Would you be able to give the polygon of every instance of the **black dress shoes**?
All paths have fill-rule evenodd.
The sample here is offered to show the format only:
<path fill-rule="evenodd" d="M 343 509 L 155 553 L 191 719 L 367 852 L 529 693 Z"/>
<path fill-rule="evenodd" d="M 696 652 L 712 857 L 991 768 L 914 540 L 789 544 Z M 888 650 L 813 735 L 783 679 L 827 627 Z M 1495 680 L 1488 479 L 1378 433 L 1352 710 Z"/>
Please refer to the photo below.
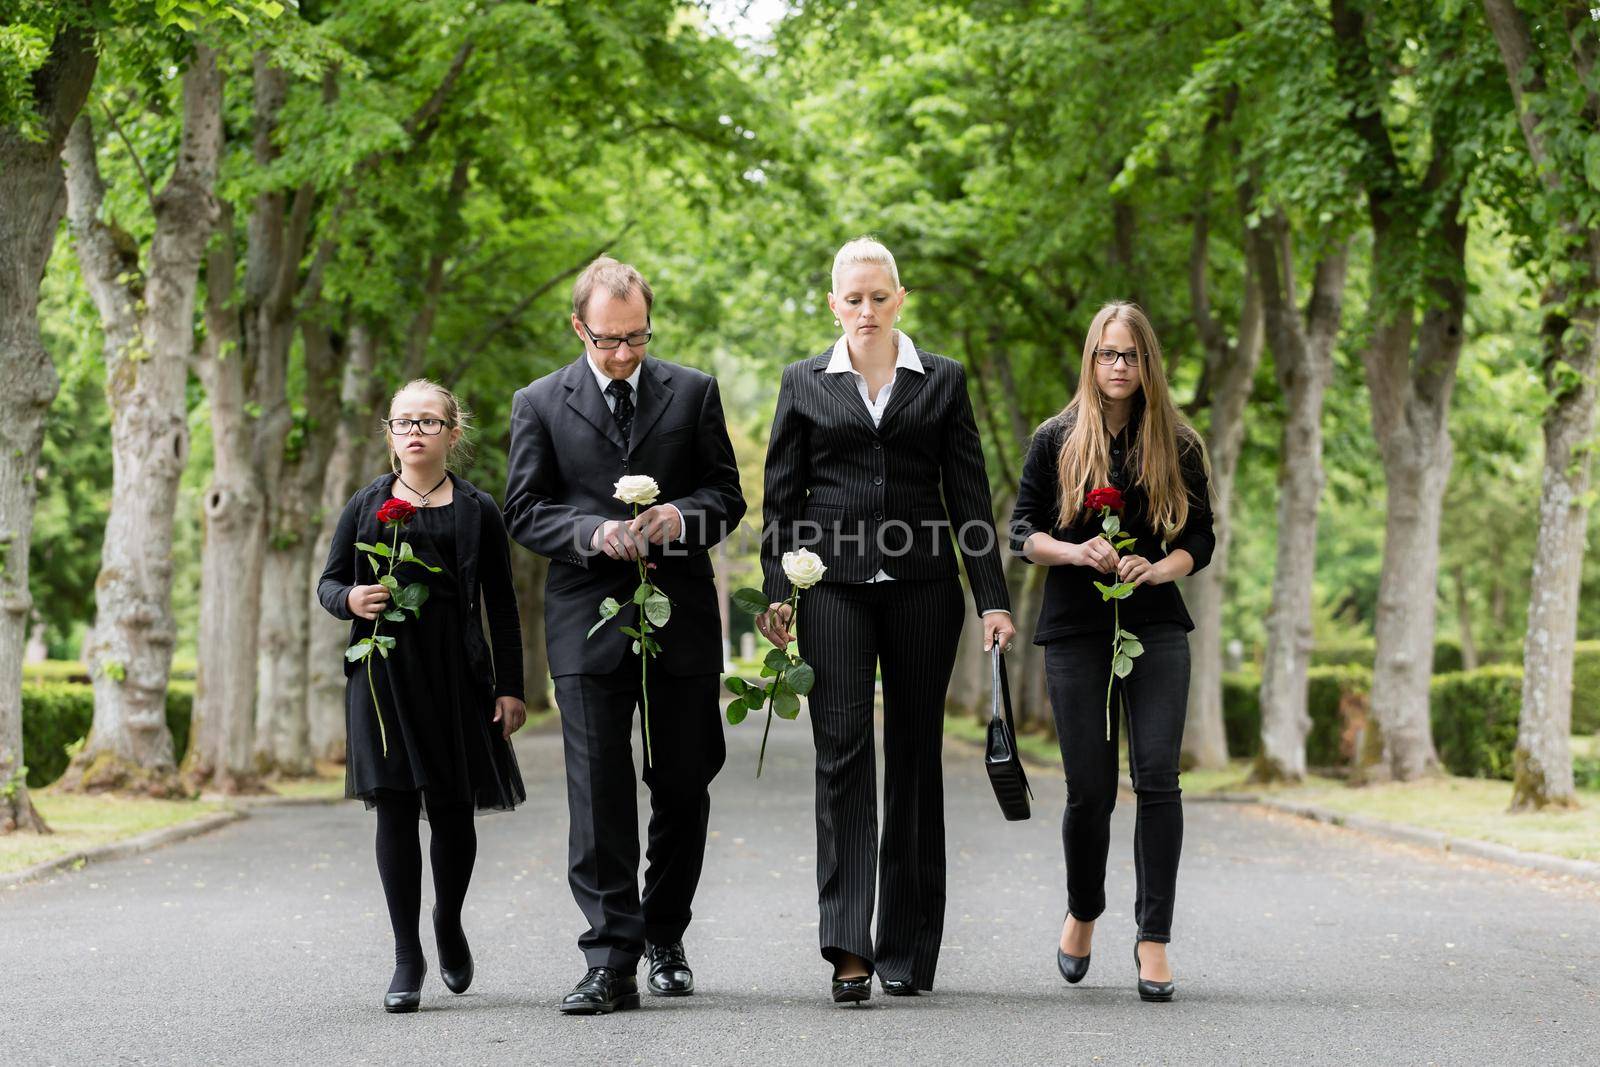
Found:
<path fill-rule="evenodd" d="M 647 943 L 648 978 L 647 985 L 650 993 L 657 996 L 672 997 L 688 996 L 694 992 L 694 976 L 688 964 L 682 940 L 661 947 Z"/>
<path fill-rule="evenodd" d="M 436 936 L 436 944 L 439 949 L 439 958 L 442 981 L 451 992 L 459 995 L 465 993 L 470 986 L 474 976 L 474 964 L 470 949 L 467 947 L 465 963 L 452 967 L 447 964 L 444 944 L 447 938 L 440 936 L 439 919 L 436 905 L 432 912 Z M 454 940 L 466 945 L 464 935 L 457 929 Z"/>
<path fill-rule="evenodd" d="M 1140 968 L 1140 961 L 1137 941 L 1134 947 L 1137 983 L 1137 989 L 1141 1000 L 1149 1002 L 1166 1002 L 1172 1000 L 1175 992 L 1175 982 L 1171 981 L 1161 982 L 1146 980 L 1138 976 Z"/>
<path fill-rule="evenodd" d="M 424 960 L 423 966 L 417 977 L 417 988 L 409 990 L 386 992 L 383 1005 L 386 1012 L 393 1013 L 413 1013 L 419 1010 L 420 1004 L 422 979 L 426 973 L 426 964 Z"/>
<path fill-rule="evenodd" d="M 918 996 L 920 991 L 911 980 L 880 979 L 883 990 L 886 995 L 899 997 Z"/>
<path fill-rule="evenodd" d="M 1057 961 L 1059 970 L 1065 980 L 1070 984 L 1077 984 L 1086 976 L 1091 959 L 1090 955 L 1079 957 L 1068 954 L 1061 950 L 1058 944 Z"/>
<path fill-rule="evenodd" d="M 641 1003 L 635 974 L 624 975 L 611 967 L 593 967 L 588 970 L 584 977 L 564 999 L 559 1009 L 562 1013 L 586 1015 L 606 1014 L 619 1010 L 639 1008 Z"/>
<path fill-rule="evenodd" d="M 835 1003 L 846 1004 L 862 1003 L 869 1000 L 871 995 L 871 976 L 831 979 L 831 987 L 832 998 Z"/>

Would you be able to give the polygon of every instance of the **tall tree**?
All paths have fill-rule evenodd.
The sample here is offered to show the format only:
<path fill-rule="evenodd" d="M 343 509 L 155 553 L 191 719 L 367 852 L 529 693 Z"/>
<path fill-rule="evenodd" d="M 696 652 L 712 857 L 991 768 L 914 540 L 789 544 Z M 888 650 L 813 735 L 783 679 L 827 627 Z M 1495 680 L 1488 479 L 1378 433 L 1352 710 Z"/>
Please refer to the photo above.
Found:
<path fill-rule="evenodd" d="M 6 418 L 0 421 L 0 835 L 19 829 L 44 833 L 48 828 L 28 798 L 22 752 L 21 694 L 23 649 L 32 612 L 29 578 L 29 554 L 37 490 L 34 478 L 44 434 L 45 416 L 60 386 L 56 370 L 41 341 L 37 313 L 39 287 L 66 204 L 59 154 L 89 93 L 97 63 L 92 28 L 76 18 L 35 27 L 38 37 L 49 42 L 46 52 L 23 77 L 32 99 L 0 101 L 0 314 L 0 376 L 11 399 Z M 2 57 L 9 68 L 14 57 Z"/>
<path fill-rule="evenodd" d="M 218 212 L 213 190 L 222 147 L 222 80 L 214 50 L 197 42 L 182 78 L 182 127 L 172 173 L 150 205 L 156 222 L 146 270 L 138 253 L 101 213 L 105 196 L 91 123 L 80 114 L 66 143 L 69 218 L 83 275 L 103 322 L 112 414 L 113 493 L 101 558 L 95 626 L 83 652 L 95 689 L 95 713 L 88 742 L 73 759 L 65 780 L 67 788 L 134 788 L 156 793 L 181 792 L 164 707 L 176 629 L 171 609 L 172 543 L 177 490 L 188 448 L 185 383 L 194 345 L 194 315 L 200 264 Z"/>
<path fill-rule="evenodd" d="M 1375 629 L 1376 654 L 1371 699 L 1372 723 L 1381 743 L 1364 746 L 1373 757 L 1363 767 L 1363 777 L 1413 779 L 1438 770 L 1429 717 L 1442 504 L 1454 449 L 1446 421 L 1462 346 L 1466 297 L 1467 183 L 1504 92 L 1491 78 L 1485 36 L 1472 18 L 1439 21 L 1430 3 L 1377 4 L 1356 0 L 1331 0 L 1329 15 L 1336 53 L 1336 90 L 1363 150 L 1352 164 L 1364 189 L 1372 242 L 1372 322 L 1362 356 L 1385 479 L 1385 536 Z"/>
<path fill-rule="evenodd" d="M 1531 214 L 1540 224 L 1533 246 L 1547 281 L 1540 299 L 1544 316 L 1542 366 L 1549 402 L 1542 422 L 1545 452 L 1524 654 L 1523 694 L 1514 761 L 1512 810 L 1576 806 L 1570 742 L 1573 664 L 1582 565 L 1591 503 L 1590 468 L 1600 354 L 1600 226 L 1596 219 L 1596 195 L 1600 188 L 1600 93 L 1595 84 L 1599 47 L 1588 5 L 1546 2 L 1536 5 L 1538 37 L 1524 12 L 1509 0 L 1484 0 L 1484 10 L 1500 51 L 1533 172 L 1531 195 L 1544 209 Z"/>

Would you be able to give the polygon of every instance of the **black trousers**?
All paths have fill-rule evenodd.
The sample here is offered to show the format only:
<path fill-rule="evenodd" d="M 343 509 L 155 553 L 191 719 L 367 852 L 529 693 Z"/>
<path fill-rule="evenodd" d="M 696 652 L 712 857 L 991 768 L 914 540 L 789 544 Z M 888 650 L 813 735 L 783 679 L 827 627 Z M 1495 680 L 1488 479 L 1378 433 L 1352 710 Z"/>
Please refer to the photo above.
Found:
<path fill-rule="evenodd" d="M 639 659 L 629 656 L 618 671 L 603 675 L 566 675 L 555 677 L 556 698 L 561 714 L 569 803 L 569 886 L 590 927 L 577 942 L 589 966 L 606 966 L 633 973 L 646 944 L 669 944 L 682 938 L 690 922 L 693 900 L 703 865 L 710 805 L 708 787 L 725 760 L 725 747 L 719 703 L 719 675 L 671 676 L 652 663 L 649 675 L 652 760 L 642 775 L 652 797 L 643 892 L 639 888 L 640 852 L 636 801 L 637 781 L 631 741 L 634 717 L 642 698 Z"/>
<path fill-rule="evenodd" d="M 912 980 L 918 988 L 932 989 L 942 934 L 946 896 L 943 792 L 941 759 L 945 700 L 961 628 L 964 600 L 957 578 L 942 580 L 818 585 L 801 594 L 798 628 L 801 655 L 815 668 L 817 681 L 808 699 L 816 750 L 816 806 L 821 955 L 835 964 L 846 952 L 863 958 L 888 980 Z M 874 720 L 874 681 L 881 667 L 884 702 L 884 822 L 879 853 Z M 876 942 L 870 935 L 875 892 L 879 903 Z"/>
<path fill-rule="evenodd" d="M 1062 826 L 1070 913 L 1081 921 L 1093 921 L 1105 910 L 1105 876 L 1110 839 L 1110 819 L 1117 800 L 1119 707 L 1126 709 L 1131 775 L 1137 803 L 1134 840 L 1136 883 L 1135 913 L 1139 940 L 1169 943 L 1183 830 L 1179 762 L 1188 695 L 1190 660 L 1186 630 L 1176 623 L 1142 624 L 1135 629 L 1145 649 L 1126 679 L 1117 680 L 1111 690 L 1111 737 L 1106 736 L 1106 694 L 1111 675 L 1111 632 L 1076 635 L 1048 642 L 1045 651 L 1046 678 L 1066 774 L 1068 798 Z"/>

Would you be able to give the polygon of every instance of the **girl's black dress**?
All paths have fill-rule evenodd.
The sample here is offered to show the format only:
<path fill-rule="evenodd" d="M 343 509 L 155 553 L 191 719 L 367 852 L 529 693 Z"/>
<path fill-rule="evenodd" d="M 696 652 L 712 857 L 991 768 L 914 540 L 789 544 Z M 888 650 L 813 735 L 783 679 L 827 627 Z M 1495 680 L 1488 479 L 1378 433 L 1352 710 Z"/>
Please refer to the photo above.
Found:
<path fill-rule="evenodd" d="M 419 613 L 400 622 L 380 621 L 378 633 L 397 639 L 389 657 L 373 656 L 370 687 L 366 663 L 356 663 L 346 679 L 347 750 L 345 796 L 364 800 L 370 810 L 377 790 L 421 791 L 424 805 L 471 805 L 477 812 L 509 810 L 527 798 L 514 752 L 493 717 L 496 692 L 521 696 L 520 659 L 514 666 L 518 676 L 501 685 L 474 668 L 464 626 L 479 626 L 475 610 L 469 620 L 463 610 L 456 508 L 481 508 L 478 499 L 463 497 L 471 488 L 458 481 L 456 498 L 451 504 L 421 508 L 399 534 L 417 557 L 442 569 L 436 574 L 412 564 L 399 564 L 394 573 L 401 585 L 424 581 L 430 592 Z M 324 604 L 348 594 L 351 583 L 347 564 L 357 540 L 373 540 L 380 530 L 391 544 L 392 531 L 361 521 L 359 534 L 341 523 L 324 580 Z M 511 596 L 508 567 L 503 575 L 498 563 L 505 558 L 504 533 L 491 502 L 482 517 L 483 530 L 500 534 L 498 553 L 485 536 L 481 562 L 484 596 L 493 614 Z M 380 704 L 389 747 L 385 757 L 373 698 L 374 689 Z M 371 635 L 373 622 L 357 619 L 352 628 L 352 641 Z M 375 580 L 361 553 L 360 583 Z M 496 659 L 509 643 L 497 633 Z M 507 583 L 505 589 L 488 590 L 490 581 Z M 346 572 L 333 577 L 340 564 Z"/>

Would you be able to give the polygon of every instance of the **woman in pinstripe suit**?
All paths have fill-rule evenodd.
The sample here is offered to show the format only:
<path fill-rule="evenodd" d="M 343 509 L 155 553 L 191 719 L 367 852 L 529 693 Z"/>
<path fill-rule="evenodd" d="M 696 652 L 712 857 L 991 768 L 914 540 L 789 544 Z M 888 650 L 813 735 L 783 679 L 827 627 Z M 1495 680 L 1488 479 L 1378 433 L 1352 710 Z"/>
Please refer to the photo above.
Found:
<path fill-rule="evenodd" d="M 760 631 L 781 648 L 791 639 L 782 552 L 799 547 L 814 548 L 828 567 L 824 581 L 806 592 L 800 651 L 817 673 L 809 704 L 815 742 L 821 952 L 834 967 L 831 995 L 840 1004 L 868 1000 L 874 970 L 888 995 L 906 996 L 933 988 L 946 902 L 941 751 L 945 697 L 962 625 L 962 598 L 955 555 L 959 544 L 984 628 L 984 648 L 1007 647 L 1014 637 L 991 509 L 989 483 L 961 364 L 919 349 L 894 325 L 905 298 L 892 254 L 878 242 L 865 238 L 847 243 L 835 258 L 829 303 L 844 333 L 828 351 L 785 367 L 766 459 L 762 563 L 770 610 L 757 619 Z M 879 855 L 874 738 L 874 681 L 881 668 L 883 684 L 886 812 Z M 875 889 L 880 903 L 875 940 L 870 933 Z"/>

